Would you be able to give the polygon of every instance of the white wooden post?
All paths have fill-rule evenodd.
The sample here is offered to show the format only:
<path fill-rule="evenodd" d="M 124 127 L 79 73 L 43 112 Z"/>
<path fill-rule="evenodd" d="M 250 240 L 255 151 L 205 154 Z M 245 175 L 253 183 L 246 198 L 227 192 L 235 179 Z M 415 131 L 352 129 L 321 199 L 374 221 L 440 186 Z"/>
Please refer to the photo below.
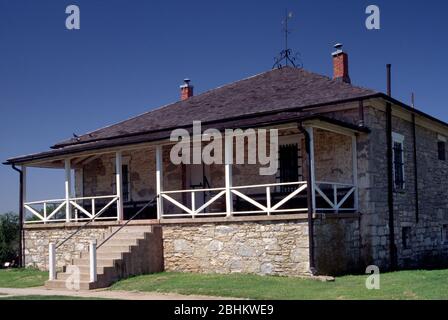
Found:
<path fill-rule="evenodd" d="M 159 146 L 156 146 L 156 181 L 157 203 L 157 219 L 161 219 L 163 215 L 163 200 L 161 196 L 161 192 L 163 191 L 163 149 L 161 145 L 157 145 Z"/>
<path fill-rule="evenodd" d="M 65 190 L 66 210 L 66 222 L 70 222 L 71 216 L 71 210 L 70 199 L 72 195 L 71 190 L 71 160 L 69 159 L 65 159 Z"/>
<path fill-rule="evenodd" d="M 56 278 L 56 266 L 55 247 L 55 243 L 49 243 L 49 280 L 55 280 Z"/>
<path fill-rule="evenodd" d="M 313 127 L 306 127 L 306 130 L 308 133 L 310 141 L 310 164 L 311 178 L 310 176 L 311 184 L 311 190 L 310 188 L 312 195 L 312 206 L 314 211 L 316 211 L 316 204 L 315 179 L 315 165 L 314 144 L 314 131 Z M 309 185 L 308 188 L 310 187 Z"/>
<path fill-rule="evenodd" d="M 269 186 L 267 187 L 266 188 L 266 201 L 267 215 L 270 215 L 271 214 L 270 210 L 271 212 L 271 191 Z"/>
<path fill-rule="evenodd" d="M 357 144 L 356 135 L 352 135 L 352 153 L 353 177 L 353 185 L 355 189 L 354 192 L 354 210 L 358 210 L 359 201 L 358 186 L 358 171 L 357 150 Z"/>
<path fill-rule="evenodd" d="M 225 139 L 225 179 L 226 201 L 226 213 L 227 217 L 231 217 L 233 210 L 233 202 L 231 190 L 232 184 L 232 174 L 233 152 L 233 134 L 226 134 Z"/>
<path fill-rule="evenodd" d="M 195 199 L 196 195 L 194 191 L 192 191 L 191 196 L 191 206 L 192 214 L 192 218 L 195 219 L 195 214 L 196 208 Z"/>
<path fill-rule="evenodd" d="M 47 222 L 47 204 L 45 201 L 43 204 L 43 208 L 44 224 L 48 223 Z"/>
<path fill-rule="evenodd" d="M 97 253 L 96 255 L 97 244 L 96 240 L 90 240 L 89 243 L 89 280 L 91 283 L 97 281 Z"/>
<path fill-rule="evenodd" d="M 117 220 L 122 222 L 123 218 L 123 200 L 122 179 L 122 153 L 123 152 L 120 151 L 116 152 L 116 193 L 118 198 L 117 203 Z"/>

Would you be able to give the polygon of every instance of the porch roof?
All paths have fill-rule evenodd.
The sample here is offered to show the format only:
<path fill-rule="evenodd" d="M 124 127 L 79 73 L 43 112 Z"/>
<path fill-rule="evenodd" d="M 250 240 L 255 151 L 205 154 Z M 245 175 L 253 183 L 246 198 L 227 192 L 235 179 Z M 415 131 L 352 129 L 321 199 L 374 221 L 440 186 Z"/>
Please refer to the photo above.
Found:
<path fill-rule="evenodd" d="M 161 130 L 138 135 L 128 136 L 111 139 L 107 139 L 69 146 L 44 152 L 27 155 L 7 160 L 4 165 L 18 164 L 36 161 L 48 160 L 69 155 L 75 155 L 81 152 L 106 150 L 106 149 L 159 141 L 168 139 L 171 134 L 171 129 L 167 130 Z M 274 115 L 267 115 L 243 119 L 224 121 L 217 123 L 209 123 L 201 125 L 203 130 L 213 127 L 219 130 L 235 128 L 245 128 L 257 126 L 261 127 L 266 126 L 273 126 L 288 123 L 301 122 L 315 120 L 319 120 L 354 131 L 367 133 L 371 130 L 365 127 L 359 127 L 349 123 L 330 118 L 311 112 L 299 112 L 281 112 Z M 191 133 L 192 129 L 192 125 L 183 127 Z M 60 166 L 63 167 L 63 162 Z"/>

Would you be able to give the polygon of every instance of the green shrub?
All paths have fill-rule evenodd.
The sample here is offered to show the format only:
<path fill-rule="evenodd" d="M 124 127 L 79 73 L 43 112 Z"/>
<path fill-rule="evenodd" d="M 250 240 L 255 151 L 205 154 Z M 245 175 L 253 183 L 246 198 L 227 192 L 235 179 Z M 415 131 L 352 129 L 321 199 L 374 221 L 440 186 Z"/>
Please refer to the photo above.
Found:
<path fill-rule="evenodd" d="M 19 220 L 18 215 L 11 212 L 3 214 L 0 214 L 0 265 L 3 266 L 4 262 L 9 262 L 13 260 L 17 260 L 19 243 Z"/>

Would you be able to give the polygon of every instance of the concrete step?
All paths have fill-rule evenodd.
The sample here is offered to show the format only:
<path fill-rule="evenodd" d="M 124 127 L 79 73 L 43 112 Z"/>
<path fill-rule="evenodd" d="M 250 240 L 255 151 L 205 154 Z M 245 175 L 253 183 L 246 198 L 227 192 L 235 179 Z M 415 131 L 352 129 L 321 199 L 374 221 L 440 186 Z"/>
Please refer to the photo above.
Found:
<path fill-rule="evenodd" d="M 152 227 L 150 226 L 128 226 L 130 225 L 123 227 L 117 234 L 117 235 L 119 234 L 128 233 L 147 232 L 151 233 L 152 231 Z M 114 232 L 118 229 L 120 228 L 118 227 L 112 227 L 111 231 Z"/>
<path fill-rule="evenodd" d="M 79 272 L 83 274 L 89 274 L 90 270 L 90 267 L 88 266 L 76 266 L 79 268 Z M 103 267 L 97 266 L 97 274 L 101 274 L 105 273 L 108 268 L 113 268 L 111 267 Z"/>
<path fill-rule="evenodd" d="M 97 252 L 98 254 L 102 252 L 118 252 L 123 253 L 130 252 L 133 246 L 126 245 L 122 245 L 110 244 L 106 243 L 106 244 L 98 249 L 97 248 Z"/>
<path fill-rule="evenodd" d="M 66 281 L 64 280 L 51 280 L 46 281 L 45 286 L 48 289 L 55 289 L 70 290 L 74 289 L 72 283 L 68 288 Z M 97 288 L 97 285 L 93 283 L 87 282 L 89 281 L 80 281 L 79 284 L 79 290 L 89 290 Z"/>
<path fill-rule="evenodd" d="M 135 238 L 119 239 L 114 237 L 110 239 L 104 244 L 104 246 L 109 245 L 119 245 L 130 246 L 134 245 L 134 246 L 138 244 L 138 240 L 140 240 Z"/>
<path fill-rule="evenodd" d="M 65 281 L 70 278 L 71 280 L 73 277 L 73 275 L 68 273 L 58 273 L 56 277 L 57 280 L 61 280 Z M 90 274 L 88 273 L 80 273 L 79 275 L 79 279 L 82 281 L 87 281 L 87 283 L 90 279 Z M 100 274 L 97 275 L 100 276 Z"/>
<path fill-rule="evenodd" d="M 121 251 L 114 251 L 105 250 L 101 251 L 97 251 L 97 259 L 115 259 L 117 260 L 122 258 L 123 253 L 127 253 L 128 251 L 125 252 Z M 89 254 L 89 252 L 85 252 L 81 253 L 81 259 L 90 259 Z"/>
<path fill-rule="evenodd" d="M 97 266 L 102 267 L 114 266 L 115 261 L 117 261 L 121 259 L 117 259 L 101 258 L 102 259 L 97 258 Z M 89 266 L 90 264 L 90 262 L 88 258 L 78 258 L 73 260 L 73 265 L 75 265 L 79 267 L 84 266 Z"/>
<path fill-rule="evenodd" d="M 72 260 L 72 267 L 79 268 L 79 290 L 88 290 L 107 287 L 116 281 L 132 272 L 139 274 L 144 270 L 138 264 L 148 260 L 144 260 L 148 241 L 152 235 L 153 227 L 145 226 L 128 227 L 127 226 L 116 233 L 103 245 L 97 251 L 97 281 L 93 283 L 89 283 L 90 277 L 90 259 L 88 250 L 81 252 L 80 257 Z M 52 281 L 47 281 L 45 285 L 48 289 L 67 289 L 67 282 L 69 287 L 73 287 L 73 273 L 61 272 L 57 274 L 57 279 Z M 98 245 L 112 233 L 110 233 L 102 239 L 97 239 Z M 113 227 L 111 232 L 116 231 L 118 227 Z"/>
<path fill-rule="evenodd" d="M 137 233 L 119 233 L 115 235 L 110 239 L 105 243 L 107 243 L 110 241 L 119 239 L 119 240 L 138 239 L 145 239 L 147 233 L 143 232 L 139 232 Z M 107 238 L 107 237 L 108 236 L 104 237 Z M 100 243 L 102 242 L 97 242 Z"/>

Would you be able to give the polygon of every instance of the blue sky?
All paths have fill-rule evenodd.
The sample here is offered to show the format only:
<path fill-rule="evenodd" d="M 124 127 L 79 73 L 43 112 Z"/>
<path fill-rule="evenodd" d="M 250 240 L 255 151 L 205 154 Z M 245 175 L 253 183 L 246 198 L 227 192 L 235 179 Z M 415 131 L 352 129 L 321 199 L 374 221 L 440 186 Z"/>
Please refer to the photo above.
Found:
<path fill-rule="evenodd" d="M 301 53 L 304 66 L 308 70 L 327 75 L 332 73 L 331 60 L 332 44 L 342 42 L 350 55 L 350 74 L 354 84 L 385 91 L 385 63 L 393 63 L 393 96 L 409 104 L 411 91 L 415 91 L 417 108 L 448 122 L 447 92 L 448 44 L 446 15 L 448 3 L 442 0 L 416 1 L 355 0 L 351 1 L 295 0 L 268 1 L 200 0 L 191 1 L 57 0 L 0 0 L 0 161 L 13 156 L 42 151 L 60 140 L 116 122 L 179 99 L 179 84 L 185 76 L 191 78 L 197 93 L 268 70 L 272 67 L 273 59 L 282 48 L 281 21 L 286 7 L 294 12 L 295 17 L 290 23 L 293 32 L 290 37 L 291 47 Z M 29 178 L 29 200 L 59 197 L 63 192 L 63 174 L 57 171 L 33 169 Z M 0 166 L 0 212 L 18 210 L 18 176 L 10 167 Z M 381 30 L 370 31 L 365 28 L 365 8 L 370 4 L 379 5 L 381 12 Z M 81 12 L 81 30 L 70 31 L 65 28 L 65 8 L 71 4 L 79 5 Z"/>

